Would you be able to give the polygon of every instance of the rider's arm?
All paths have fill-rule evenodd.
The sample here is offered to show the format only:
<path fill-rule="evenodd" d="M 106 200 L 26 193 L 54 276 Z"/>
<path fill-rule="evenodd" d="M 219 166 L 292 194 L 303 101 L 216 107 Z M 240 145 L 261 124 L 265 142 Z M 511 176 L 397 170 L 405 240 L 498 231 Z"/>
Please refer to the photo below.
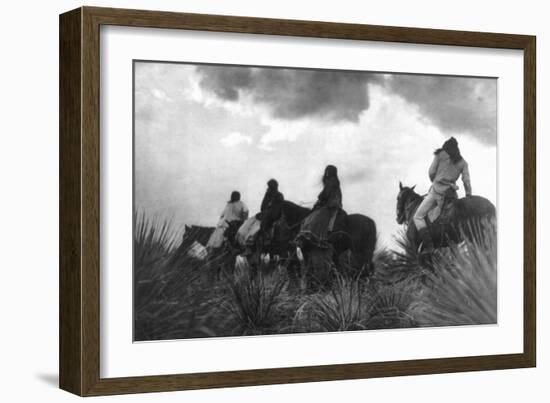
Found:
<path fill-rule="evenodd" d="M 429 168 L 429 178 L 431 182 L 433 182 L 435 178 L 437 171 L 439 160 L 438 155 L 435 155 L 433 160 Z"/>
<path fill-rule="evenodd" d="M 462 172 L 462 179 L 465 191 L 466 196 L 470 196 L 472 195 L 472 191 L 469 170 L 467 162 L 464 162 L 464 166 Z"/>

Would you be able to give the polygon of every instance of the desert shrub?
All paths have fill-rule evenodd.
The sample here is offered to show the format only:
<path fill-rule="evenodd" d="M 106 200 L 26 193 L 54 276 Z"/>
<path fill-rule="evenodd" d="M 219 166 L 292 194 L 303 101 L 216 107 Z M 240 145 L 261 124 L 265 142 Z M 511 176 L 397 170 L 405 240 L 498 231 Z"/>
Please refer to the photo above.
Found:
<path fill-rule="evenodd" d="M 134 213 L 134 275 L 137 280 L 141 279 L 141 276 L 150 277 L 150 270 L 157 268 L 160 261 L 167 258 L 174 249 L 177 234 L 172 228 L 168 219 L 161 222 L 149 219 L 144 214 Z"/>
<path fill-rule="evenodd" d="M 333 331 L 356 330 L 363 329 L 363 320 L 365 305 L 360 282 L 356 279 L 351 279 L 337 274 L 332 282 L 332 286 L 328 292 L 320 292 L 307 297 L 298 310 L 295 321 L 301 321 L 309 331 Z"/>
<path fill-rule="evenodd" d="M 379 286 L 373 289 L 373 301 L 368 310 L 368 314 L 366 318 L 365 327 L 368 329 L 381 329 L 404 328 L 416 327 L 417 323 L 414 317 L 410 312 L 411 307 L 421 291 L 413 281 L 412 283 L 398 284 L 391 286 Z"/>
<path fill-rule="evenodd" d="M 496 232 L 492 222 L 473 222 L 463 229 L 470 236 L 464 242 L 434 251 L 430 256 L 423 256 L 401 235 L 395 249 L 378 249 L 374 256 L 375 275 L 366 279 L 339 262 L 338 267 L 314 267 L 308 272 L 309 280 L 316 280 L 321 286 L 302 292 L 290 289 L 287 271 L 288 262 L 269 263 L 262 260 L 253 271 L 242 258 L 235 266 L 235 257 L 226 250 L 203 259 L 187 252 L 190 246 L 182 242 L 177 245 L 180 234 L 172 229 L 170 221 L 148 219 L 143 215 L 135 215 L 134 262 L 134 340 L 151 340 L 308 332 L 328 332 L 411 327 L 496 323 L 497 309 L 496 265 L 497 253 Z"/>
<path fill-rule="evenodd" d="M 434 257 L 434 264 L 438 270 L 432 274 L 433 284 L 422 296 L 414 310 L 414 314 L 418 321 L 424 326 L 491 324 L 496 323 L 497 317 L 497 241 L 493 223 L 487 220 L 469 223 L 463 230 L 474 236 L 466 238 L 462 244 L 452 246 Z"/>
<path fill-rule="evenodd" d="M 375 256 L 376 274 L 375 279 L 386 285 L 406 284 L 413 282 L 419 282 L 425 284 L 430 281 L 434 268 L 430 261 L 425 259 L 418 250 L 414 242 L 409 239 L 404 231 L 400 231 L 394 238 L 396 244 L 395 248 L 391 250 L 385 249 L 377 252 Z"/>
<path fill-rule="evenodd" d="M 335 278 L 330 289 L 306 297 L 298 309 L 294 320 L 295 326 L 309 332 L 327 332 L 361 330 L 387 328 L 406 327 L 415 326 L 415 321 L 408 313 L 409 307 L 413 300 L 413 293 L 399 286 L 384 286 L 379 283 L 371 281 L 362 281 L 360 275 L 352 277 L 339 274 L 335 274 Z"/>
<path fill-rule="evenodd" d="M 279 321 L 276 314 L 277 308 L 277 304 L 281 302 L 281 294 L 287 282 L 285 277 L 281 276 L 278 272 L 273 272 L 269 275 L 264 274 L 266 270 L 262 267 L 259 267 L 257 275 L 253 276 L 248 275 L 249 272 L 243 275 L 226 276 L 226 280 L 230 291 L 228 297 L 225 301 L 224 307 L 232 317 L 234 322 L 234 327 L 231 333 L 242 335 L 277 333 L 276 326 Z"/>
<path fill-rule="evenodd" d="M 176 241 L 182 237 L 173 227 L 169 220 L 161 221 L 147 218 L 142 214 L 135 214 L 134 250 L 134 340 L 154 340 L 212 336 L 217 333 L 217 328 L 225 326 L 223 318 L 218 317 L 218 312 L 211 309 L 223 293 L 223 287 L 218 284 L 200 284 L 201 274 L 206 270 L 209 263 L 190 257 L 176 246 Z"/>
<path fill-rule="evenodd" d="M 164 264 L 169 257 L 174 248 L 175 238 L 175 233 L 172 229 L 168 221 L 159 222 L 149 219 L 143 214 L 135 213 L 134 218 L 134 308 L 137 311 L 153 299 L 158 299 L 162 292 L 163 284 L 167 283 L 162 269 Z"/>

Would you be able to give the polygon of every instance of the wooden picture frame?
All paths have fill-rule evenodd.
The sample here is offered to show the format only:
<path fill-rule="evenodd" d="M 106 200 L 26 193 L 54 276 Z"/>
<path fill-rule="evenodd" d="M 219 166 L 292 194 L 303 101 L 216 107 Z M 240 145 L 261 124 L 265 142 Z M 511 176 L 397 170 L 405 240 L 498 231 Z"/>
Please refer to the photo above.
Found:
<path fill-rule="evenodd" d="M 534 36 L 320 22 L 287 20 L 87 7 L 83 7 L 60 15 L 60 303 L 60 388 L 78 395 L 86 396 L 304 382 L 517 368 L 532 367 L 536 365 L 536 289 L 535 285 L 536 249 L 536 117 L 536 42 Z M 317 366 L 118 378 L 100 378 L 100 288 L 99 265 L 100 225 L 99 119 L 100 25 L 112 25 L 310 37 L 508 49 L 518 49 L 524 51 L 524 265 L 524 298 L 523 353 L 497 355 Z"/>

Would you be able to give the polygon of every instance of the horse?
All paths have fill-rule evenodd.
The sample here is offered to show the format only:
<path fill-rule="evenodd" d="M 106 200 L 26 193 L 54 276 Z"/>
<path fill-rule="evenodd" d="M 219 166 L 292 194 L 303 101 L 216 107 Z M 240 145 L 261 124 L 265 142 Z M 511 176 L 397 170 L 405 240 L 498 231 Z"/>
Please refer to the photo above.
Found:
<path fill-rule="evenodd" d="M 205 227 L 194 225 L 185 225 L 185 229 L 184 233 L 182 237 L 182 241 L 181 245 L 184 247 L 189 246 L 195 241 L 199 243 L 205 247 L 207 243 L 215 228 L 213 227 Z"/>
<path fill-rule="evenodd" d="M 438 217 L 431 223 L 428 218 L 427 222 L 433 242 L 435 248 L 447 247 L 451 243 L 459 243 L 462 239 L 464 235 L 472 239 L 475 234 L 471 233 L 472 223 L 476 221 L 487 220 L 492 221 L 496 216 L 496 210 L 494 205 L 486 198 L 479 196 L 470 196 L 462 198 L 446 198 L 439 217 Z M 412 243 L 415 248 L 418 248 L 421 242 L 418 236 L 418 232 L 413 220 L 415 214 L 424 197 L 414 191 L 416 185 L 411 187 L 403 186 L 400 181 L 396 210 L 396 220 L 399 225 L 406 225 L 406 237 Z"/>
<path fill-rule="evenodd" d="M 331 256 L 331 260 L 334 266 L 339 267 L 339 259 L 345 252 L 349 252 L 349 258 L 346 267 L 349 275 L 357 275 L 361 273 L 370 274 L 373 270 L 372 259 L 376 243 L 376 226 L 374 221 L 369 217 L 359 214 L 351 214 L 344 217 L 340 216 L 342 230 L 329 235 L 329 240 Z M 273 235 L 270 243 L 266 250 L 270 253 L 284 256 L 288 259 L 295 255 L 299 258 L 303 255 L 305 263 L 302 267 L 302 280 L 305 281 L 310 266 L 314 266 L 312 259 L 317 251 L 315 246 L 306 244 L 303 248 L 297 248 L 293 242 L 299 233 L 302 221 L 310 214 L 312 210 L 298 205 L 289 201 L 285 201 L 277 208 L 266 211 L 261 219 L 264 228 L 272 228 Z M 289 264 L 289 278 L 296 277 L 295 265 Z"/>
<path fill-rule="evenodd" d="M 208 281 L 212 282 L 220 278 L 222 272 L 232 272 L 236 259 L 236 255 L 234 243 L 235 234 L 240 224 L 238 223 L 233 223 L 223 232 L 226 239 L 222 247 L 215 249 L 207 247 L 208 242 L 215 230 L 215 227 L 206 227 L 194 225 L 189 226 L 185 224 L 185 231 L 182 237 L 182 241 L 176 250 L 172 257 L 172 264 L 183 265 L 190 267 L 201 267 L 207 274 Z"/>

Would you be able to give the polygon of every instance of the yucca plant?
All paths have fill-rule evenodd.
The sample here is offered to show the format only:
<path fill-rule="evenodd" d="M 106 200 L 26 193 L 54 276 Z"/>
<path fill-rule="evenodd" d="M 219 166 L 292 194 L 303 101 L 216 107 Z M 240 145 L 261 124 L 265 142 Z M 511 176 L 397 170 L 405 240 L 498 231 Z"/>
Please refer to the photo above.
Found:
<path fill-rule="evenodd" d="M 365 328 L 372 329 L 382 329 L 405 328 L 416 327 L 417 323 L 415 319 L 410 313 L 410 309 L 412 305 L 422 292 L 417 283 L 413 282 L 395 284 L 391 286 L 380 286 L 374 289 L 373 294 L 372 302 L 367 309 L 367 314 L 365 318 Z"/>
<path fill-rule="evenodd" d="M 176 256 L 176 240 L 181 239 L 179 232 L 174 230 L 170 220 L 162 221 L 148 218 L 143 214 L 135 214 L 134 263 L 134 336 L 136 340 L 154 340 L 189 337 L 201 337 L 213 335 L 214 331 L 209 328 L 221 321 L 212 318 L 217 312 L 210 309 L 210 301 L 219 297 L 223 288 L 211 283 L 208 287 L 199 285 L 200 275 L 207 263 L 188 256 L 184 251 Z"/>
<path fill-rule="evenodd" d="M 140 269 L 150 267 L 161 259 L 166 258 L 173 250 L 177 236 L 171 225 L 169 220 L 165 220 L 161 222 L 153 220 L 147 218 L 144 213 L 140 214 L 136 212 L 134 215 L 134 263 L 138 273 L 135 274 L 141 274 Z"/>
<path fill-rule="evenodd" d="M 134 303 L 136 311 L 150 300 L 155 299 L 159 299 L 162 292 L 162 288 L 166 281 L 163 271 L 164 264 L 172 252 L 174 247 L 176 236 L 168 220 L 161 222 L 149 219 L 144 214 L 134 213 Z"/>
<path fill-rule="evenodd" d="M 336 274 L 331 289 L 326 292 L 320 292 L 306 298 L 297 311 L 295 322 L 296 328 L 301 326 L 307 331 L 347 331 L 373 329 L 405 327 L 415 326 L 415 322 L 408 313 L 409 307 L 414 298 L 412 292 L 402 286 L 385 286 L 378 282 L 362 282 L 359 275 L 354 278 Z"/>
<path fill-rule="evenodd" d="M 235 325 L 233 331 L 235 334 L 246 335 L 256 334 L 276 333 L 275 329 L 280 319 L 276 314 L 277 305 L 281 302 L 281 294 L 287 282 L 278 272 L 274 272 L 270 275 L 263 274 L 264 270 L 260 267 L 257 274 L 252 277 L 248 275 L 232 275 L 226 277 L 229 289 L 229 295 L 224 305 L 225 309 L 230 313 L 233 318 Z"/>
<path fill-rule="evenodd" d="M 470 236 L 464 238 L 463 244 L 453 245 L 443 252 L 434 256 L 434 264 L 438 270 L 432 275 L 433 283 L 432 287 L 428 288 L 420 301 L 413 310 L 413 314 L 422 326 L 493 324 L 497 319 L 497 245 L 496 232 L 492 221 L 483 220 L 469 223 L 462 230 Z"/>
<path fill-rule="evenodd" d="M 320 292 L 310 296 L 303 302 L 296 315 L 295 321 L 310 322 L 314 322 L 305 325 L 310 327 L 309 331 L 336 331 L 357 330 L 364 329 L 362 322 L 364 318 L 364 299 L 362 294 L 361 285 L 358 279 L 344 277 L 343 275 L 335 274 L 331 287 L 328 292 Z M 312 328 L 312 325 L 319 328 L 319 329 Z"/>
<path fill-rule="evenodd" d="M 405 232 L 402 231 L 395 236 L 395 240 L 397 247 L 395 250 L 390 251 L 386 257 L 385 261 L 381 262 L 378 277 L 388 285 L 415 282 L 425 283 L 431 280 L 431 275 L 435 269 L 430 260 L 425 258 L 417 248 L 416 244 L 410 240 Z"/>

